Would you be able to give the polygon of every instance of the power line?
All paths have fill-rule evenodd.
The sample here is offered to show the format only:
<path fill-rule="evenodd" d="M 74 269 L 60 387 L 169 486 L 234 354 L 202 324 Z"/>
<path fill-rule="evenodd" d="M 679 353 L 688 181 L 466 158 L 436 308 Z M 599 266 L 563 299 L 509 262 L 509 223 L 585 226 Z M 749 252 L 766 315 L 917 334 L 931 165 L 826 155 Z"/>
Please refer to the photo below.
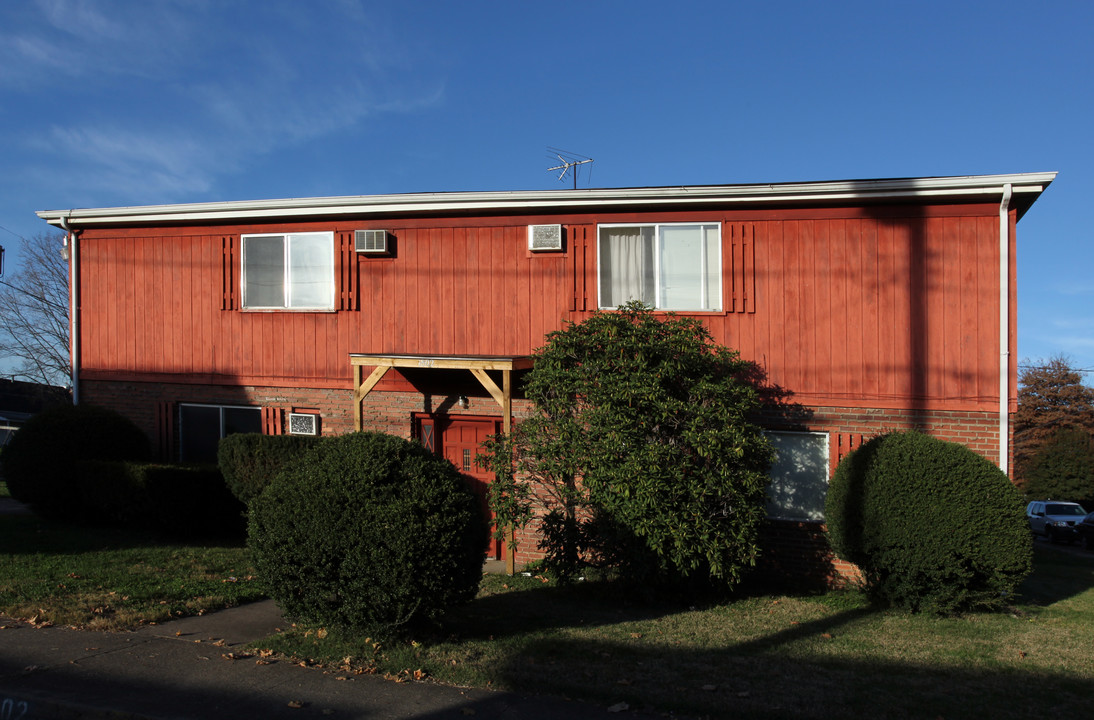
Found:
<path fill-rule="evenodd" d="M 0 224 L 0 229 L 5 231 L 17 238 L 26 242 L 26 238 L 5 227 Z"/>
<path fill-rule="evenodd" d="M 1032 369 L 1043 370 L 1052 367 L 1048 365 L 1019 364 L 1017 369 L 1028 370 Z M 1094 367 L 1090 368 L 1069 368 L 1070 371 L 1082 374 L 1089 374 L 1094 373 Z"/>

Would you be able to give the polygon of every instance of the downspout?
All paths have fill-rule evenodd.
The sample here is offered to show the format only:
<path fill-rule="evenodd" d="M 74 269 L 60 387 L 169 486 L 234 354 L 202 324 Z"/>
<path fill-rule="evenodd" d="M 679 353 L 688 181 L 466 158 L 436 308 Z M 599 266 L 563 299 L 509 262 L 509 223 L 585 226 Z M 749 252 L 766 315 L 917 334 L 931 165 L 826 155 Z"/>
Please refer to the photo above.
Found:
<path fill-rule="evenodd" d="M 1009 476 L 1009 370 L 1010 365 L 1009 332 L 1010 319 L 1009 306 L 1010 301 L 1009 226 L 1009 205 L 1012 195 L 1012 185 L 1008 183 L 1003 186 L 999 214 L 1000 286 L 1000 394 L 999 417 L 999 468 Z"/>
<path fill-rule="evenodd" d="M 70 326 L 70 350 L 72 401 L 74 405 L 79 405 L 79 320 L 77 299 L 78 295 L 78 231 L 70 228 L 66 219 L 63 215 L 59 220 L 62 228 L 66 233 L 64 240 L 63 250 L 69 262 Z"/>

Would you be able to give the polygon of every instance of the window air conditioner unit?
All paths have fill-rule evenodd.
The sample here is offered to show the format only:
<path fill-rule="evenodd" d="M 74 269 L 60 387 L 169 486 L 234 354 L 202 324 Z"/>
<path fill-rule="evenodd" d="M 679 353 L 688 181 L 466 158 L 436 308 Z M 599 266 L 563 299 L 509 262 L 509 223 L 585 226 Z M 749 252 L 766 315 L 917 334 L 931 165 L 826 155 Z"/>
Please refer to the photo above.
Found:
<path fill-rule="evenodd" d="M 318 424 L 319 416 L 315 414 L 305 413 L 292 413 L 290 412 L 288 416 L 288 426 L 289 434 L 296 435 L 307 435 L 314 436 L 318 435 Z"/>
<path fill-rule="evenodd" d="M 532 225 L 528 226 L 528 246 L 530 251 L 558 251 L 562 250 L 562 226 L 558 224 L 554 225 Z"/>
<path fill-rule="evenodd" d="M 388 251 L 388 240 L 389 236 L 387 230 L 355 230 L 355 250 L 357 253 L 376 254 L 386 254 Z"/>

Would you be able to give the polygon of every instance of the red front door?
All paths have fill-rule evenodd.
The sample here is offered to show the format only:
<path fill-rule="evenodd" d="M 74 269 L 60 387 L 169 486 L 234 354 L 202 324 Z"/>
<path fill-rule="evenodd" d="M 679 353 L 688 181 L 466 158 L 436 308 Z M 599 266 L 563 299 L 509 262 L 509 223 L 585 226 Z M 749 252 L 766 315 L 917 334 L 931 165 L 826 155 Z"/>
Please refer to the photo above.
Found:
<path fill-rule="evenodd" d="M 476 462 L 476 457 L 482 450 L 482 444 L 488 436 L 500 432 L 500 421 L 490 418 L 479 418 L 459 416 L 449 416 L 436 419 L 433 425 L 437 436 L 436 441 L 442 455 L 456 466 L 461 472 L 478 499 L 483 512 L 493 529 L 493 516 L 489 509 L 488 500 L 488 488 L 494 477 L 493 473 Z M 487 550 L 487 556 L 499 560 L 504 558 L 504 541 L 491 538 Z"/>

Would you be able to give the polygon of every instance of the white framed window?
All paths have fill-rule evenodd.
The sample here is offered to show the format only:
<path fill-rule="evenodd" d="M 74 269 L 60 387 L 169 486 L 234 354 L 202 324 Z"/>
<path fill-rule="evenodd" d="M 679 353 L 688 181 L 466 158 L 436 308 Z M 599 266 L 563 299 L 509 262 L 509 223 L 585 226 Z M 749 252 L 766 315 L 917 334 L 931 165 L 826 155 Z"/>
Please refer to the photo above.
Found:
<path fill-rule="evenodd" d="M 631 300 L 639 300 L 657 309 L 685 311 L 720 311 L 722 307 L 721 256 L 721 223 L 672 223 L 670 224 L 604 225 L 598 226 L 598 262 L 599 308 L 615 308 Z"/>
<path fill-rule="evenodd" d="M 242 251 L 242 307 L 246 309 L 287 309 L 330 310 L 334 308 L 335 286 L 333 232 L 306 232 L 300 233 L 243 235 L 241 239 Z"/>
<path fill-rule="evenodd" d="M 766 509 L 768 517 L 804 521 L 823 522 L 825 501 L 829 482 L 829 433 L 777 431 L 765 431 L 766 436 L 777 453 L 770 470 L 770 479 L 767 489 Z"/>
<path fill-rule="evenodd" d="M 232 406 L 197 404 L 179 404 L 179 442 L 180 460 L 186 462 L 215 462 L 217 458 L 217 449 L 220 439 L 234 433 L 262 433 L 262 421 L 261 408 L 245 406 Z"/>

